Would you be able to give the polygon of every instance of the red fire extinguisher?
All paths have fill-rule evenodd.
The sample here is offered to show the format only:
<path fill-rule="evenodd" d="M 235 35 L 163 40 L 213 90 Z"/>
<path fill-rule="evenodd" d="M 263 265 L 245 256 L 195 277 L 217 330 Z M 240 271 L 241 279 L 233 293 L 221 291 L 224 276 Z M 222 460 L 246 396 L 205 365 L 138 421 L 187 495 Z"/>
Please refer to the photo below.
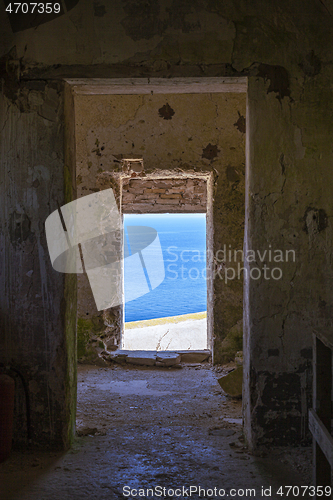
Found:
<path fill-rule="evenodd" d="M 0 374 L 0 463 L 7 459 L 10 453 L 12 444 L 13 423 L 14 413 L 14 406 L 15 384 L 14 379 L 5 374 Z"/>

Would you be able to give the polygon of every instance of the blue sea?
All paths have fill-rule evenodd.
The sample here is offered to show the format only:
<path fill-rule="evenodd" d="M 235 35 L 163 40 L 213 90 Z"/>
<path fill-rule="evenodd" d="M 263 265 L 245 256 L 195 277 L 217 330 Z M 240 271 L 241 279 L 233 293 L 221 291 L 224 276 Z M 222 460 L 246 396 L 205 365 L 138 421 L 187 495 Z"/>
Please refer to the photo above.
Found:
<path fill-rule="evenodd" d="M 127 301 L 128 297 L 135 296 L 135 288 L 140 286 L 140 279 L 133 279 L 128 259 L 125 258 L 124 282 L 125 300 L 125 322 L 135 321 L 207 311 L 206 260 L 206 214 L 141 214 L 139 215 L 124 215 L 124 229 L 128 239 L 128 229 L 134 226 L 145 226 L 155 229 L 158 235 L 163 256 L 163 263 L 161 259 L 163 281 L 155 288 L 139 298 Z M 163 280 L 163 265 L 165 274 Z"/>

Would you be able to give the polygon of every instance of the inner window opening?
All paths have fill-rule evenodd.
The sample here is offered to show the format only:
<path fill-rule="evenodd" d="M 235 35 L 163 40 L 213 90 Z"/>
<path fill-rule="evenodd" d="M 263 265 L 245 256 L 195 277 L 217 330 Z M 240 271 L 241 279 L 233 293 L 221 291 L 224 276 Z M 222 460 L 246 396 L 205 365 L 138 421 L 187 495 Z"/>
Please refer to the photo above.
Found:
<path fill-rule="evenodd" d="M 125 323 L 122 338 L 122 349 L 129 350 L 165 351 L 186 350 L 208 350 L 207 325 L 206 235 L 206 213 L 164 213 L 162 214 L 124 214 L 124 319 Z"/>

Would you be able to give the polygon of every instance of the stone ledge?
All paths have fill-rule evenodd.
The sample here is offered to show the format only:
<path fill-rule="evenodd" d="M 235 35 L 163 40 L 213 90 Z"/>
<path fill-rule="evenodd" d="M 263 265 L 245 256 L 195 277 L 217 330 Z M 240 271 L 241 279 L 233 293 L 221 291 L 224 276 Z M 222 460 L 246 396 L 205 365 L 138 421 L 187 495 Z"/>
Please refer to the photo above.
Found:
<path fill-rule="evenodd" d="M 181 363 L 200 363 L 208 360 L 211 355 L 211 350 L 177 351 L 140 351 L 118 350 L 111 352 L 104 351 L 103 354 L 105 356 L 111 361 L 122 364 L 126 363 L 138 365 L 166 367 L 179 365 Z"/>

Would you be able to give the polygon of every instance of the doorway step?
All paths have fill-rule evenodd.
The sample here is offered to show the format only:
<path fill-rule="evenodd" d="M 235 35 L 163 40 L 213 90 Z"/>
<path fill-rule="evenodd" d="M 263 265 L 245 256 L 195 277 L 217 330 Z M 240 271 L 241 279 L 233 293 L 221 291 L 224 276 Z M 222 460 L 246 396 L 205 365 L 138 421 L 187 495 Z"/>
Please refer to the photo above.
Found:
<path fill-rule="evenodd" d="M 169 367 L 173 366 L 174 367 L 181 366 L 181 363 L 201 363 L 208 360 L 211 355 L 211 350 L 162 351 L 142 351 L 118 350 L 108 354 L 108 360 L 121 364 L 125 363 L 148 366 Z"/>

